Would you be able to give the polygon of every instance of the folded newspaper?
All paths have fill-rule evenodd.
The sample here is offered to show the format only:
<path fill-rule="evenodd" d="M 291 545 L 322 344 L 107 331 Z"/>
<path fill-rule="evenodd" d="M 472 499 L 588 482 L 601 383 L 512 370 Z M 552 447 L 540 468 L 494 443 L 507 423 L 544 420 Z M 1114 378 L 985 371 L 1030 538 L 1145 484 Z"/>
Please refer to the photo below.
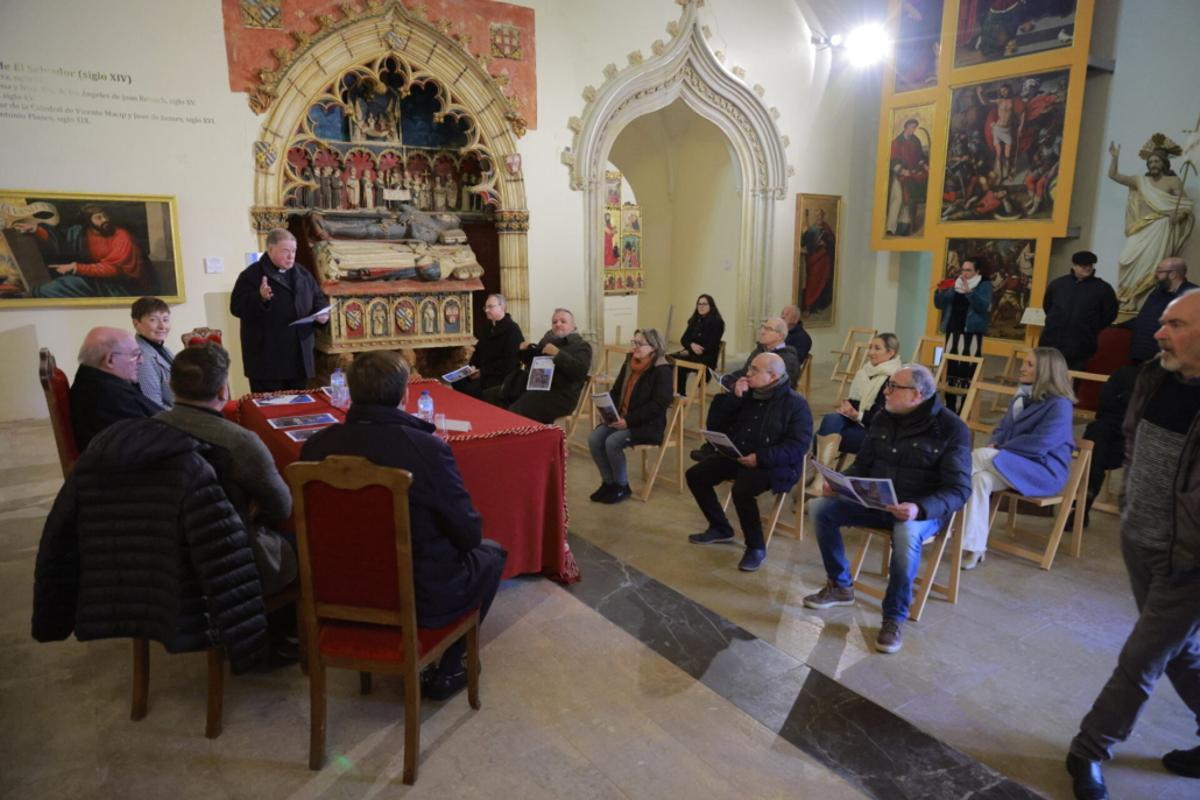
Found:
<path fill-rule="evenodd" d="M 865 478 L 845 475 L 812 460 L 811 463 L 823 477 L 830 488 L 836 495 L 857 503 L 865 507 L 883 510 L 898 503 L 891 479 Z"/>
<path fill-rule="evenodd" d="M 592 395 L 592 401 L 604 424 L 610 426 L 620 420 L 620 415 L 611 397 L 611 394 L 607 392 Z"/>

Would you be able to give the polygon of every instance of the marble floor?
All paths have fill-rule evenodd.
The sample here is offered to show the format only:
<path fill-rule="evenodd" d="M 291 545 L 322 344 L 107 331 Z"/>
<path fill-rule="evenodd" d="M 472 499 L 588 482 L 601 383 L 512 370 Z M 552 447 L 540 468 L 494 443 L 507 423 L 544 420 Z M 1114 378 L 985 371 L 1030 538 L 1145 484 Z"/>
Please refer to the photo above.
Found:
<path fill-rule="evenodd" d="M 702 522 L 689 497 L 660 486 L 648 503 L 596 506 L 585 499 L 598 480 L 587 456 L 572 454 L 568 469 L 572 546 L 585 579 L 567 588 L 533 576 L 505 582 L 484 631 L 483 709 L 472 713 L 463 697 L 425 706 L 418 785 L 402 786 L 402 696 L 399 683 L 377 678 L 375 693 L 360 697 L 354 675 L 334 672 L 329 687 L 328 766 L 317 774 L 307 770 L 307 683 L 297 668 L 228 680 L 223 735 L 204 739 L 204 658 L 153 651 L 149 715 L 138 724 L 128 721 L 130 650 L 125 641 L 37 644 L 28 636 L 33 565 L 40 528 L 61 480 L 47 422 L 0 424 L 0 728 L 6 758 L 0 772 L 0 797 L 345 798 L 412 797 L 647 798 L 769 797 L 980 798 L 1071 797 L 1061 764 L 1066 743 L 1108 673 L 1133 616 L 1111 516 L 1095 515 L 1080 560 L 1061 554 L 1050 573 L 997 554 L 965 579 L 957 606 L 931 598 L 921 622 L 907 626 L 903 651 L 891 657 L 872 652 L 880 614 L 871 600 L 824 613 L 804 609 L 800 599 L 823 582 L 815 541 L 778 536 L 758 574 L 737 572 L 738 546 L 694 547 L 685 540 Z M 1194 723 L 1165 681 L 1107 773 L 1114 798 L 1194 797 L 1199 783 L 1167 775 L 1157 761 L 1165 750 L 1194 744 Z M 816 387 L 814 406 L 829 405 L 828 387 Z"/>

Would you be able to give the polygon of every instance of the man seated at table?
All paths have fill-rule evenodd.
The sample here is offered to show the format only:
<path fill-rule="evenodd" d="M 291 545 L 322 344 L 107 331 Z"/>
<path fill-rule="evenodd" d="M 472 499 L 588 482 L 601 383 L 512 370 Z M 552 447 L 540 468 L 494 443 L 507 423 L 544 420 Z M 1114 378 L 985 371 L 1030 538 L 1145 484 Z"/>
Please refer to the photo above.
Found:
<path fill-rule="evenodd" d="M 740 369 L 725 375 L 721 382 L 722 387 L 728 392 L 715 395 L 711 400 L 705 424 L 708 429 L 714 429 L 714 421 L 728 416 L 735 400 L 741 396 L 736 387 L 740 380 L 746 376 L 753 361 L 759 354 L 770 353 L 781 358 L 785 366 L 789 385 L 795 386 L 803 363 L 795 349 L 785 343 L 789 328 L 781 317 L 767 319 L 761 325 L 756 346 Z M 717 452 L 707 443 L 691 452 L 692 459 L 698 461 L 713 455 Z"/>
<path fill-rule="evenodd" d="M 506 310 L 507 299 L 501 294 L 490 294 L 485 301 L 484 310 L 486 321 L 482 335 L 477 342 L 468 364 L 477 370 L 466 378 L 452 384 L 456 390 L 478 398 L 487 390 L 500 385 L 504 379 L 517 365 L 519 347 L 523 340 L 523 334 L 520 327 Z"/>
<path fill-rule="evenodd" d="M 303 444 L 300 455 L 302 461 L 319 461 L 330 455 L 359 455 L 378 465 L 406 469 L 414 476 L 408 495 L 417 622 L 420 627 L 435 628 L 449 624 L 478 606 L 482 622 L 496 594 L 507 554 L 496 542 L 482 539 L 482 522 L 464 485 L 450 447 L 434 434 L 435 427 L 403 411 L 408 395 L 408 368 L 400 356 L 393 351 L 371 351 L 359 354 L 349 366 L 347 377 L 352 403 L 344 423 L 327 427 Z M 465 640 L 460 640 L 447 649 L 439 665 L 422 676 L 422 693 L 430 699 L 445 700 L 466 686 Z"/>
<path fill-rule="evenodd" d="M 273 594 L 287 587 L 297 577 L 297 562 L 293 545 L 274 530 L 283 527 L 291 513 L 292 497 L 263 441 L 251 431 L 224 418 L 222 411 L 229 399 L 228 376 L 230 361 L 228 353 L 218 344 L 207 342 L 185 349 L 176 355 L 171 367 L 170 384 L 176 398 L 176 406 L 156 415 L 157 419 L 217 448 L 209 458 L 214 465 L 228 497 L 245 524 L 258 567 L 264 594 Z"/>
<path fill-rule="evenodd" d="M 144 396 L 136 384 L 142 353 L 132 333 L 112 327 L 95 327 L 88 332 L 80 349 L 78 359 L 80 364 L 70 391 L 71 422 L 79 449 L 83 451 L 97 434 L 118 420 L 149 417 L 162 410 L 161 406 Z"/>
<path fill-rule="evenodd" d="M 854 604 L 855 594 L 841 534 L 842 528 L 856 526 L 891 529 L 892 547 L 888 584 L 883 602 L 883 620 L 875 647 L 878 652 L 895 653 L 902 647 L 902 628 L 911 604 L 913 582 L 919 567 L 923 543 L 934 536 L 953 513 L 963 507 L 971 493 L 971 438 L 964 422 L 940 403 L 932 374 L 923 366 L 909 363 L 884 384 L 885 408 L 875 415 L 854 463 L 844 473 L 850 476 L 891 480 L 898 503 L 883 510 L 867 508 L 849 500 L 833 496 L 827 484 L 824 496 L 809 505 L 828 580 L 824 589 L 804 598 L 804 606 L 817 609 Z"/>
<path fill-rule="evenodd" d="M 592 358 L 592 347 L 578 334 L 573 314 L 568 309 L 558 308 L 553 313 L 551 327 L 536 344 L 522 342 L 518 354 L 521 364 L 505 378 L 503 384 L 483 392 L 483 399 L 516 413 L 546 424 L 551 424 L 558 418 L 570 415 L 574 410 L 586 381 Z M 547 356 L 553 359 L 554 372 L 549 390 L 530 390 L 526 388 L 531 365 L 536 356 Z"/>
<path fill-rule="evenodd" d="M 812 439 L 812 417 L 806 400 L 792 389 L 783 359 L 772 353 L 762 353 L 755 357 L 746 374 L 736 384 L 732 401 L 724 405 L 725 413 L 711 419 L 712 429 L 725 433 L 743 455 L 738 459 L 718 453 L 691 467 L 686 474 L 688 486 L 708 523 L 707 530 L 688 536 L 694 544 L 710 544 L 734 540 L 733 530 L 713 488 L 723 481 L 733 480 L 733 501 L 742 530 L 746 549 L 737 568 L 748 572 L 758 570 L 767 555 L 756 497 L 768 489 L 777 494 L 789 491 L 799 479 L 804 458 Z"/>

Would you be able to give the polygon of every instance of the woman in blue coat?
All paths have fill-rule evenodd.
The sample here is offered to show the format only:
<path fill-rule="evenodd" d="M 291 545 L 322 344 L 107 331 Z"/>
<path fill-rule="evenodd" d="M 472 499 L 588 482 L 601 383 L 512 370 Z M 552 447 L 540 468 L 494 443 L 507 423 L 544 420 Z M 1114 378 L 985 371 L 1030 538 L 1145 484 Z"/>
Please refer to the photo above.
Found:
<path fill-rule="evenodd" d="M 993 294 L 992 285 L 982 274 L 983 264 L 979 258 L 970 258 L 962 264 L 959 274 L 950 285 L 935 291 L 934 305 L 942 311 L 940 330 L 945 336 L 945 353 L 982 357 L 982 341 L 987 332 Z M 971 371 L 970 365 L 951 362 L 948 367 L 950 385 L 966 389 Z M 964 396 L 946 393 L 945 406 L 957 413 Z"/>
<path fill-rule="evenodd" d="M 1055 495 L 1063 489 L 1070 469 L 1074 444 L 1072 424 L 1075 399 L 1066 361 L 1057 349 L 1038 347 L 1024 359 L 1019 375 L 1020 386 L 988 446 L 974 450 L 972 457 L 972 494 L 965 507 L 963 569 L 974 569 L 983 559 L 989 531 L 990 496 L 993 491 L 1011 488 L 1026 496 Z"/>

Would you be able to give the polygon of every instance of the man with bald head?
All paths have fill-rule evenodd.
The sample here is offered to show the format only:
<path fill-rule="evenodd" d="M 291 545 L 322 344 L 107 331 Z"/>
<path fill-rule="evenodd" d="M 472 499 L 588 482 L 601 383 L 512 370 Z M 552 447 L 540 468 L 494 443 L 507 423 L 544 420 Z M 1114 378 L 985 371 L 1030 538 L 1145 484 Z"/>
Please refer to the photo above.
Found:
<path fill-rule="evenodd" d="M 811 337 L 803 327 L 801 311 L 796 305 L 787 305 L 780 311 L 780 317 L 786 325 L 788 329 L 784 343 L 795 350 L 802 368 L 806 358 L 811 350 L 812 342 Z"/>
<path fill-rule="evenodd" d="M 825 589 L 804 598 L 804 606 L 816 609 L 855 604 L 855 593 L 841 532 L 844 527 L 884 528 L 892 531 L 888 584 L 882 605 L 883 619 L 875 646 L 878 652 L 895 653 L 902 647 L 902 629 L 911 605 L 913 582 L 919 568 L 923 544 L 947 524 L 950 516 L 963 507 L 971 493 L 971 438 L 964 422 L 943 405 L 937 394 L 933 375 L 921 364 L 907 364 L 884 384 L 885 407 L 874 416 L 855 461 L 846 472 L 849 476 L 892 480 L 897 502 L 883 510 L 865 507 L 850 500 L 834 496 L 827 484 L 824 497 L 809 504 L 809 513 L 815 527 L 827 578 Z"/>
<path fill-rule="evenodd" d="M 1121 518 L 1121 548 L 1139 615 L 1118 658 L 1118 664 L 1071 743 L 1067 763 L 1077 798 L 1108 798 L 1100 763 L 1112 757 L 1112 746 L 1127 739 L 1143 707 L 1164 671 L 1192 715 L 1200 722 L 1200 289 L 1194 288 L 1179 295 L 1164 308 L 1155 337 L 1160 353 L 1140 370 L 1125 419 L 1124 505 Z M 1168 752 L 1162 760 L 1167 771 L 1200 779 L 1200 747 Z"/>
<path fill-rule="evenodd" d="M 756 497 L 768 489 L 777 494 L 788 492 L 799 480 L 804 459 L 812 437 L 812 418 L 807 401 L 793 390 L 783 359 L 775 353 L 759 353 L 749 364 L 745 375 L 738 379 L 728 400 L 709 419 L 709 429 L 725 433 L 743 456 L 736 458 L 715 452 L 690 468 L 686 475 L 688 486 L 707 521 L 706 530 L 689 536 L 689 542 L 702 545 L 732 541 L 735 535 L 715 492 L 715 485 L 725 481 L 733 480 L 733 501 L 745 541 L 745 551 L 737 568 L 746 572 L 756 571 L 765 560 L 766 548 Z"/>
<path fill-rule="evenodd" d="M 84 450 L 94 436 L 113 423 L 122 419 L 151 417 L 164 408 L 145 397 L 136 384 L 142 353 L 132 333 L 122 329 L 107 327 L 96 327 L 89 331 L 80 349 L 78 359 L 80 364 L 70 391 L 71 422 L 80 451 Z"/>
<path fill-rule="evenodd" d="M 788 384 L 794 386 L 798 379 L 803 360 L 794 348 L 787 345 L 788 326 L 781 317 L 765 319 L 760 328 L 755 349 L 751 351 L 742 368 L 724 376 L 721 381 L 722 387 L 733 395 L 722 393 L 712 398 L 705 425 L 714 430 L 714 420 L 727 417 L 732 407 L 731 402 L 742 395 L 738 388 L 755 358 L 762 353 L 771 353 L 782 359 L 788 378 Z M 699 461 L 716 453 L 710 445 L 706 444 L 690 453 L 693 460 Z"/>
<path fill-rule="evenodd" d="M 1169 303 L 1197 286 L 1187 280 L 1187 266 L 1183 258 L 1169 256 L 1159 263 L 1155 271 L 1155 287 L 1146 295 L 1138 315 L 1118 326 L 1132 330 L 1130 357 L 1135 364 L 1142 364 L 1158 355 L 1159 349 L 1155 334 L 1159 327 L 1159 320 Z"/>

